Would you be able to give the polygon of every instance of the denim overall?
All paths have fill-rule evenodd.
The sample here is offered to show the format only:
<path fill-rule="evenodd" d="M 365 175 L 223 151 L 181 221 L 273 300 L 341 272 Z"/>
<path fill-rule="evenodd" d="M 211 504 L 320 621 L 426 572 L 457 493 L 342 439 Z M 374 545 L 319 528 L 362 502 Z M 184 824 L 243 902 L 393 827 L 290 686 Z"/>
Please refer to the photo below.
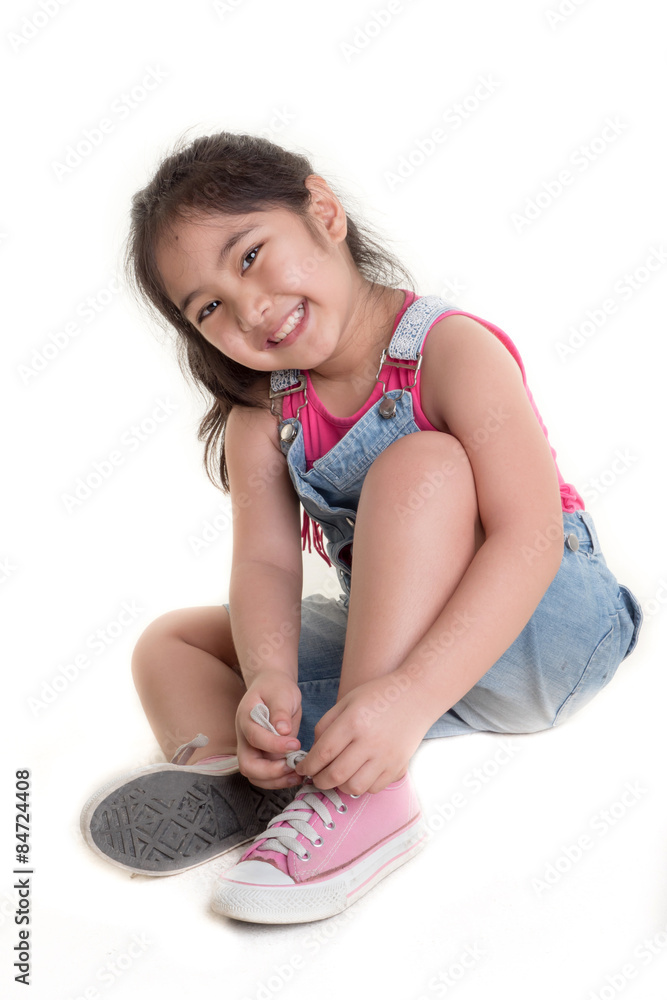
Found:
<path fill-rule="evenodd" d="M 321 526 L 330 560 L 336 569 L 343 592 L 343 605 L 349 605 L 351 575 L 349 565 L 341 555 L 352 542 L 357 508 L 365 476 L 372 463 L 386 447 L 403 436 L 420 430 L 414 419 L 411 391 L 396 389 L 384 394 L 329 452 L 314 462 L 313 467 L 307 472 L 302 427 L 297 417 L 279 421 L 281 449 L 286 458 L 291 479 L 306 513 Z M 388 349 L 383 351 L 378 377 L 379 382 L 384 364 L 414 369 L 413 388 L 422 359 L 421 348 L 428 331 L 439 316 L 456 307 L 435 296 L 426 296 L 418 299 L 408 307 L 394 333 Z M 305 380 L 296 369 L 272 372 L 270 397 L 274 399 L 305 389 Z"/>
<path fill-rule="evenodd" d="M 521 633 L 474 687 L 431 726 L 424 738 L 448 736 L 480 731 L 508 733 L 536 732 L 560 724 L 590 701 L 613 677 L 618 666 L 634 649 L 642 622 L 642 610 L 634 594 L 619 583 L 606 564 L 590 511 L 563 512 L 563 555 L 560 569 Z M 320 525 L 329 555 L 344 593 L 336 600 L 317 593 L 303 599 L 299 653 L 299 683 L 304 707 L 299 737 L 303 746 L 311 746 L 315 724 L 336 700 L 346 633 L 351 581 L 351 566 L 344 554 L 353 540 L 357 508 L 365 476 L 376 457 L 395 440 L 420 430 L 414 419 L 411 393 L 421 361 L 423 340 L 436 318 L 454 307 L 437 296 L 425 296 L 414 301 L 406 310 L 381 361 L 377 377 L 386 392 L 346 433 L 341 440 L 307 471 L 302 426 L 298 416 L 279 421 L 281 449 L 286 458 L 292 483 L 308 516 Z M 272 372 L 270 394 L 272 401 L 306 388 L 306 379 L 297 369 Z M 387 392 L 381 373 L 386 364 L 415 369 L 411 385 Z"/>

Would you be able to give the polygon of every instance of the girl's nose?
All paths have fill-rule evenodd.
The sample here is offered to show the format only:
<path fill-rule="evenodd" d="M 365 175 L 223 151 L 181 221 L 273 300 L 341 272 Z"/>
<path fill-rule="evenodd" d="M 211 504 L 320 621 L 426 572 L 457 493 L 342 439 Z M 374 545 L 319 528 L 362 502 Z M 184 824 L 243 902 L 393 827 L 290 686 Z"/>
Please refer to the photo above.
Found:
<path fill-rule="evenodd" d="M 265 323 L 270 315 L 270 303 L 267 297 L 260 293 L 248 292 L 238 298 L 236 305 L 236 310 L 237 321 L 241 332 L 245 334 L 249 333 L 255 328 Z"/>

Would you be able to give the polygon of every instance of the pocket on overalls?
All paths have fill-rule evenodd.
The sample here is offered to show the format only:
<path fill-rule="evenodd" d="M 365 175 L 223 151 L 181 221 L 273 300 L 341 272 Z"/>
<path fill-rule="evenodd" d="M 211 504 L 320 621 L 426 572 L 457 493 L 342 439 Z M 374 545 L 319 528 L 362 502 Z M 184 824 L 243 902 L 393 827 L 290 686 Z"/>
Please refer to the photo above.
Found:
<path fill-rule="evenodd" d="M 612 679 L 622 659 L 621 653 L 622 631 L 618 613 L 610 616 L 608 629 L 597 644 L 576 684 L 557 711 L 552 725 L 556 726 L 563 723 L 592 700 Z"/>
<path fill-rule="evenodd" d="M 581 510 L 576 514 L 584 524 L 591 539 L 592 547 L 590 555 L 591 561 L 597 568 L 606 586 L 613 613 L 617 613 L 621 632 L 621 647 L 625 642 L 626 648 L 623 659 L 630 655 L 637 643 L 643 620 L 643 612 L 639 601 L 630 589 L 620 584 L 609 568 L 602 552 L 592 516 L 589 511 Z"/>

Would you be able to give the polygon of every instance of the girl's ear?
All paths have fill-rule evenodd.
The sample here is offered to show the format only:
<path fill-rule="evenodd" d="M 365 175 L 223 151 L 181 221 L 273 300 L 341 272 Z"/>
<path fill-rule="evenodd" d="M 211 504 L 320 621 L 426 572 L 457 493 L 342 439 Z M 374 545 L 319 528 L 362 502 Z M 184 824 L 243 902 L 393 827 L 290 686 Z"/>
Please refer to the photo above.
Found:
<path fill-rule="evenodd" d="M 304 182 L 311 195 L 311 201 L 309 211 L 316 221 L 325 228 L 330 239 L 335 243 L 343 241 L 347 234 L 347 220 L 345 210 L 325 179 L 316 174 L 310 174 Z"/>

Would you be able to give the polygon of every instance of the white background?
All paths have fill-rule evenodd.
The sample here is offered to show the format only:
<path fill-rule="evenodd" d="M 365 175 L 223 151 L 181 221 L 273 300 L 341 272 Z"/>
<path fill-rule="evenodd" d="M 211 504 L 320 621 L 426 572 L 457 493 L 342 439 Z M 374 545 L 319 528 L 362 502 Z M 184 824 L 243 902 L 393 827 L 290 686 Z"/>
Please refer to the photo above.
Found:
<path fill-rule="evenodd" d="M 0 255 L 3 272 L 3 514 L 0 540 L 4 691 L 0 981 L 5 995 L 45 998 L 219 995 L 231 998 L 379 995 L 404 1000 L 423 997 L 656 1000 L 667 981 L 667 818 L 664 647 L 667 564 L 663 530 L 665 249 L 664 34 L 652 0 L 564 2 L 557 22 L 557 3 L 417 0 L 402 3 L 210 2 L 43 2 L 14 2 L 2 13 L 3 171 Z M 512 754 L 497 758 L 504 740 L 485 734 L 432 742 L 418 751 L 412 769 L 433 838 L 428 848 L 339 919 L 279 928 L 235 923 L 208 912 L 209 882 L 241 852 L 177 878 L 133 879 L 95 857 L 79 838 L 81 804 L 98 785 L 127 768 L 162 759 L 133 689 L 129 669 L 132 647 L 147 624 L 167 609 L 226 601 L 230 548 L 226 500 L 205 477 L 196 430 L 204 404 L 180 375 L 169 336 L 150 326 L 126 292 L 106 294 L 120 264 L 131 199 L 186 128 L 192 136 L 223 130 L 259 132 L 309 155 L 349 208 L 376 226 L 416 275 L 420 294 L 438 293 L 500 326 L 516 342 L 563 475 L 586 497 L 610 568 L 646 605 L 640 645 L 597 699 L 561 730 L 511 740 Z M 12 787 L 16 768 L 32 769 L 32 991 L 14 985 Z M 63 497 L 118 448 L 124 460 L 85 500 L 68 510 Z M 448 136 L 396 186 L 386 179 L 439 126 Z M 106 117 L 114 127 L 60 178 L 55 165 Z M 565 355 L 561 345 L 610 297 L 617 308 Z M 326 587 L 331 573 L 315 554 L 306 556 L 306 592 Z M 135 446 L 132 427 L 147 419 L 162 399 L 173 411 Z M 198 555 L 191 542 L 217 514 L 221 530 Z M 98 628 L 121 632 L 98 654 L 89 645 Z M 584 834 L 594 842 L 576 863 L 565 856 Z M 457 791 L 466 803 L 445 823 L 441 812 Z M 114 628 L 123 605 L 134 607 L 132 625 Z M 474 100 L 481 78 L 494 80 L 492 95 Z M 160 83 L 129 98 L 151 70 Z M 608 118 L 618 123 L 614 141 L 600 140 Z M 553 181 L 568 168 L 573 182 L 559 192 Z M 516 225 L 539 194 L 534 220 Z M 99 310 L 91 322 L 83 314 L 89 296 Z M 470 112 L 465 122 L 450 113 L 462 101 Z M 548 888 L 538 888 L 548 871 L 559 872 Z M 639 791 L 619 806 L 628 782 Z"/>

